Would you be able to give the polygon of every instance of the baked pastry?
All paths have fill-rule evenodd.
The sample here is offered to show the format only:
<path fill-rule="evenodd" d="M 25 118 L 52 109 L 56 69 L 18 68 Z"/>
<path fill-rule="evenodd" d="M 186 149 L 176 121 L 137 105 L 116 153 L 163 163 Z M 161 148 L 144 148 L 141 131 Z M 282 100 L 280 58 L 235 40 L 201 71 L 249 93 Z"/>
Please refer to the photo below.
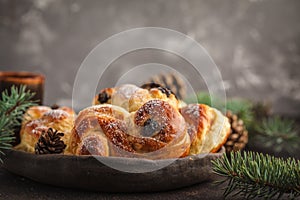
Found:
<path fill-rule="evenodd" d="M 74 125 L 75 113 L 71 108 L 66 107 L 62 107 L 53 110 L 49 107 L 43 106 L 35 106 L 30 108 L 26 112 L 23 117 L 22 126 L 20 133 L 21 143 L 15 147 L 16 149 L 32 152 L 33 154 L 35 145 L 37 142 L 43 131 L 47 131 L 50 128 L 64 133 L 62 139 L 66 145 L 69 143 L 69 139 L 71 131 Z M 65 150 L 65 153 L 68 153 L 69 148 L 68 144 Z"/>
<path fill-rule="evenodd" d="M 71 152 L 77 155 L 88 155 L 90 154 L 103 156 L 142 157 L 150 159 L 169 158 L 174 158 L 187 155 L 189 150 L 190 144 L 189 136 L 186 131 L 185 121 L 178 111 L 167 102 L 160 100 L 149 100 L 135 112 L 130 113 L 122 107 L 108 104 L 97 105 L 87 108 L 80 112 L 76 120 L 70 141 Z"/>
<path fill-rule="evenodd" d="M 190 143 L 189 154 L 197 154 L 202 153 L 217 152 L 226 141 L 230 131 L 230 125 L 227 118 L 219 111 L 206 105 L 200 104 L 194 104 L 186 105 L 183 101 L 179 100 L 171 90 L 155 83 L 149 83 L 141 86 L 141 88 L 134 85 L 127 84 L 114 88 L 108 88 L 101 91 L 108 95 L 99 94 L 95 99 L 101 96 L 110 96 L 104 103 L 107 103 L 124 108 L 129 114 L 130 118 L 126 120 L 126 124 L 121 127 L 126 127 L 123 131 L 126 141 L 129 140 L 130 144 L 129 146 L 133 148 L 130 152 L 141 153 L 158 152 L 159 149 L 163 149 L 169 142 L 173 142 L 171 146 L 177 144 L 179 147 L 181 142 L 185 144 Z M 180 131 L 178 125 L 185 127 L 190 139 L 189 142 L 184 136 L 184 134 L 176 134 L 182 136 L 177 141 L 167 133 L 173 130 L 185 132 L 181 129 Z M 178 153 L 177 149 L 173 149 L 169 151 L 170 157 L 176 157 L 174 154 Z M 113 147 L 110 147 L 110 155 L 116 154 Z M 162 158 L 169 157 L 161 152 Z M 93 103 L 101 103 L 101 101 L 95 102 Z M 158 154 L 153 157 L 159 157 Z M 170 120 L 167 123 L 166 119 Z M 170 115 L 167 113 L 173 113 Z M 184 120 L 182 121 L 182 116 Z"/>
<path fill-rule="evenodd" d="M 135 125 L 133 129 L 138 130 L 137 134 L 137 138 L 147 140 L 151 139 L 157 143 L 158 148 L 154 149 L 148 150 L 148 148 L 152 148 L 152 145 L 147 145 L 147 142 L 142 141 L 142 142 L 137 141 L 133 144 L 135 149 L 138 153 L 151 152 L 147 154 L 147 156 L 156 159 L 160 159 L 182 157 L 188 155 L 190 146 L 190 140 L 189 136 L 187 132 L 186 124 L 184 119 L 177 109 L 167 102 L 159 99 L 154 99 L 147 102 L 142 106 L 135 112 L 130 115 L 133 117 L 134 126 Z M 151 151 L 156 150 L 153 152 Z"/>
<path fill-rule="evenodd" d="M 108 103 L 106 104 L 111 104 L 111 99 L 112 95 L 115 91 L 115 89 L 113 88 L 106 88 L 104 89 L 103 89 L 99 92 L 100 93 L 96 95 L 93 100 L 93 105 L 103 104 Z"/>
<path fill-rule="evenodd" d="M 115 88 L 115 92 L 112 96 L 112 104 L 123 108 L 129 112 L 135 111 L 135 109 L 139 108 L 144 102 L 149 100 L 151 97 L 147 90 L 145 90 L 134 85 L 130 84 L 126 84 L 119 87 Z"/>
<path fill-rule="evenodd" d="M 96 105 L 105 103 L 114 105 L 119 106 L 123 108 L 129 112 L 133 112 L 135 111 L 148 101 L 152 99 L 158 99 L 166 101 L 174 107 L 178 109 L 179 102 L 175 95 L 169 90 L 165 88 L 159 87 L 154 87 L 153 85 L 149 86 L 145 86 L 145 89 L 136 86 L 131 84 L 125 84 L 115 88 L 108 88 L 101 90 L 99 94 L 94 97 L 93 101 L 93 105 Z"/>
<path fill-rule="evenodd" d="M 191 142 L 190 154 L 209 153 L 214 153 L 218 151 L 225 143 L 230 133 L 230 125 L 228 119 L 221 112 L 216 109 L 203 104 L 190 104 L 185 107 L 180 110 L 180 111 L 186 122 L 188 127 L 188 132 L 190 136 Z"/>
<path fill-rule="evenodd" d="M 103 104 L 95 106 L 89 107 L 83 110 L 79 113 L 74 125 L 71 136 L 70 141 L 70 149 L 72 154 L 79 155 L 91 155 L 109 156 L 109 146 L 108 139 L 114 137 L 116 138 L 113 142 L 125 149 L 131 151 L 126 145 L 125 135 L 124 130 L 125 132 L 124 120 L 129 114 L 127 111 L 120 107 L 107 104 Z"/>
<path fill-rule="evenodd" d="M 173 101 L 174 102 L 173 105 L 176 105 L 177 108 L 181 108 L 186 106 L 187 105 L 182 99 L 178 98 L 174 92 L 170 89 L 159 84 L 154 82 L 152 82 L 144 84 L 140 87 L 146 89 L 153 93 L 158 93 L 158 97 L 159 96 L 162 96 L 161 93 L 165 94 L 168 99 L 169 97 L 169 101 Z M 157 91 L 158 90 L 162 92 L 160 93 L 155 91 Z M 157 95 L 152 96 L 154 97 L 157 96 Z"/>
<path fill-rule="evenodd" d="M 47 106 L 33 106 L 29 108 L 24 115 L 22 121 L 22 129 L 23 129 L 25 124 L 29 121 L 37 119 L 42 117 L 42 115 L 49 111 L 51 111 L 51 108 Z"/>

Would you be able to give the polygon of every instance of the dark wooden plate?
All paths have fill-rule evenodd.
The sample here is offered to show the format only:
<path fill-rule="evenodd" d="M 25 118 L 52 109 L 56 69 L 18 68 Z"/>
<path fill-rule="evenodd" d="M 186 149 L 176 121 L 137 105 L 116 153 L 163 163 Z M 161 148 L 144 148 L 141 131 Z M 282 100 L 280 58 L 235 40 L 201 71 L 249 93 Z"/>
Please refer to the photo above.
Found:
<path fill-rule="evenodd" d="M 39 182 L 63 187 L 84 189 L 105 192 L 145 192 L 162 191 L 180 188 L 202 182 L 208 180 L 212 173 L 211 164 L 211 160 L 223 156 L 224 148 L 218 153 L 211 153 L 204 156 L 202 155 L 189 156 L 184 158 L 180 158 L 176 160 L 171 164 L 161 169 L 155 171 L 143 173 L 130 173 L 117 170 L 107 166 L 92 156 L 53 155 L 37 155 L 25 152 L 13 150 L 5 151 L 5 155 L 2 166 L 7 170 L 11 172 Z M 170 161 L 170 160 L 154 160 L 127 158 L 106 157 L 100 158 L 108 161 L 127 165 L 129 167 L 133 167 L 136 165 L 155 165 Z"/>

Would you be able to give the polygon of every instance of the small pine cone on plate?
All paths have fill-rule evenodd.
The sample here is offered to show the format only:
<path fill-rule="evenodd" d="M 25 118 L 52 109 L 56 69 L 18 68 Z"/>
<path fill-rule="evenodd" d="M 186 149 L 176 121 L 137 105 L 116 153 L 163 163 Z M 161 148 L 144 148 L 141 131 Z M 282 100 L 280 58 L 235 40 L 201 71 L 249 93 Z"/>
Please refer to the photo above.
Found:
<path fill-rule="evenodd" d="M 64 136 L 64 133 L 59 132 L 56 130 L 52 130 L 54 129 L 50 128 L 46 131 L 43 131 L 36 145 L 35 146 L 35 153 L 38 154 L 58 154 L 63 153 L 63 152 L 66 147 L 66 146 L 62 140 L 61 139 L 62 136 Z"/>
<path fill-rule="evenodd" d="M 236 151 L 243 150 L 248 142 L 248 131 L 247 131 L 242 119 L 239 119 L 237 115 L 233 114 L 231 111 L 227 111 L 226 115 L 231 125 L 231 133 L 227 140 L 227 141 L 224 146 L 225 146 L 226 152 Z"/>

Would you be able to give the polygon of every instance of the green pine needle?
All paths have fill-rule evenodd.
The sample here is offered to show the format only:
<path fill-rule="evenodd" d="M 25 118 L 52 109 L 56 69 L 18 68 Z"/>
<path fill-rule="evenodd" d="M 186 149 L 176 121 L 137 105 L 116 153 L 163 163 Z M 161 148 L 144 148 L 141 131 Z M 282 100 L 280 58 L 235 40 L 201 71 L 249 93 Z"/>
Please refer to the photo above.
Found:
<path fill-rule="evenodd" d="M 250 101 L 242 99 L 232 99 L 226 102 L 226 109 L 232 111 L 232 113 L 236 114 L 239 118 L 243 120 L 247 128 L 253 121 L 253 110 L 252 112 L 253 105 Z"/>
<path fill-rule="evenodd" d="M 276 152 L 280 152 L 283 150 L 285 150 L 291 154 L 296 153 L 299 148 L 299 136 L 297 133 L 295 126 L 295 120 L 285 119 L 278 116 L 273 116 L 275 117 L 271 117 L 263 119 L 262 122 L 255 127 L 255 132 L 256 130 L 257 134 L 254 139 L 263 143 L 267 147 L 274 147 L 274 151 Z"/>
<path fill-rule="evenodd" d="M 4 155 L 2 150 L 6 149 L 10 149 L 12 147 L 11 143 L 15 140 L 14 133 L 15 128 L 20 125 L 22 118 L 24 112 L 31 106 L 36 105 L 35 102 L 31 101 L 32 97 L 36 94 L 30 92 L 30 91 L 26 90 L 26 86 L 21 86 L 19 88 L 12 86 L 9 93 L 6 89 L 2 94 L 0 101 L 0 154 Z M 0 163 L 2 160 L 0 157 Z"/>
<path fill-rule="evenodd" d="M 300 161 L 293 158 L 284 159 L 252 152 L 231 152 L 229 158 L 226 154 L 221 158 L 212 161 L 214 173 L 226 178 L 217 183 L 223 183 L 227 181 L 228 184 L 224 192 L 225 197 L 237 195 L 241 195 L 245 198 L 250 199 L 259 197 L 260 198 L 270 199 L 275 198 L 279 199 L 286 195 L 285 198 L 293 199 L 300 196 Z"/>

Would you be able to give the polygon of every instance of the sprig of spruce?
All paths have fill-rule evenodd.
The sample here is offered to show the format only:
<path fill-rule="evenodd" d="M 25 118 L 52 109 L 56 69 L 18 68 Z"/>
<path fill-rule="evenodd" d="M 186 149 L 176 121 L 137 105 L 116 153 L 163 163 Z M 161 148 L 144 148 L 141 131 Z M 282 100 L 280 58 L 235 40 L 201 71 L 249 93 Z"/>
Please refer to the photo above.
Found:
<path fill-rule="evenodd" d="M 248 199 L 257 198 L 261 198 L 270 199 L 275 198 L 279 199 L 284 197 L 285 198 L 293 199 L 300 196 L 300 161 L 293 158 L 284 159 L 252 152 L 231 152 L 229 157 L 225 155 L 221 158 L 212 161 L 214 173 L 226 178 L 218 182 L 219 184 L 227 182 L 228 184 L 224 192 L 224 196 L 227 197 L 230 195 L 240 195 Z"/>
<path fill-rule="evenodd" d="M 231 111 L 231 112 L 236 114 L 241 119 L 242 119 L 246 126 L 247 127 L 249 127 L 254 120 L 254 116 L 252 108 L 253 108 L 253 104 L 248 100 L 242 99 L 231 99 L 227 101 L 226 105 L 226 109 Z"/>
<path fill-rule="evenodd" d="M 26 90 L 26 86 L 23 85 L 18 88 L 14 86 L 11 87 L 10 92 L 7 90 L 3 91 L 0 101 L 0 154 L 4 155 L 2 150 L 6 149 L 10 149 L 12 147 L 11 143 L 15 140 L 14 133 L 15 128 L 19 126 L 22 119 L 23 113 L 31 106 L 35 105 L 35 102 L 31 101 L 32 97 L 36 94 Z M 2 160 L 0 157 L 0 163 Z"/>
<path fill-rule="evenodd" d="M 261 123 L 255 126 L 255 130 L 257 134 L 255 136 L 255 140 L 259 141 L 265 145 L 267 147 L 271 147 L 273 148 L 275 152 L 280 152 L 285 149 L 288 153 L 292 154 L 296 152 L 299 148 L 299 137 L 295 127 L 295 121 L 290 119 L 285 119 L 278 116 L 273 116 L 275 117 L 271 117 L 263 119 Z"/>

